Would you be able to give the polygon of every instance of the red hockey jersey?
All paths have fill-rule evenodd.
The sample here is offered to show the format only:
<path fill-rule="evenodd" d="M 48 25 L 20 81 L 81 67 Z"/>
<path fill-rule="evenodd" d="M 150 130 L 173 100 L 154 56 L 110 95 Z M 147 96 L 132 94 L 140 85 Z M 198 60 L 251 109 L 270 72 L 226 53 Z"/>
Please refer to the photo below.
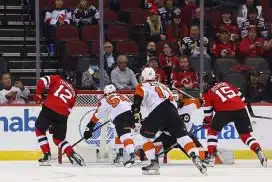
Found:
<path fill-rule="evenodd" d="M 173 80 L 172 87 L 175 88 L 179 88 L 184 87 L 185 84 L 191 84 L 191 83 L 193 84 L 193 88 L 197 88 L 198 87 L 197 78 L 197 74 L 195 72 L 189 71 L 185 71 L 181 72 L 173 72 L 172 75 L 172 82 Z"/>
<path fill-rule="evenodd" d="M 242 95 L 242 93 L 235 87 L 228 83 L 224 82 L 221 82 L 216 84 L 210 89 L 202 95 L 204 103 L 203 106 L 204 111 L 204 115 L 206 119 L 211 120 L 213 115 L 213 111 L 217 112 L 218 111 L 232 111 L 244 109 L 245 107 L 244 101 L 245 99 Z"/>
<path fill-rule="evenodd" d="M 43 91 L 48 88 L 48 95 L 45 100 L 43 104 L 43 105 L 61 115 L 68 116 L 70 113 L 73 107 L 76 100 L 76 92 L 73 86 L 68 82 L 64 80 L 58 75 L 52 75 L 50 76 L 46 76 L 41 78 L 37 83 L 36 94 L 38 94 L 42 95 Z"/>
<path fill-rule="evenodd" d="M 222 51 L 226 52 L 226 54 L 232 57 L 236 56 L 235 55 L 235 44 L 231 42 L 227 43 L 229 44 L 224 44 L 221 42 L 215 42 L 213 46 L 212 52 L 214 56 L 218 57 L 222 57 L 221 56 Z"/>

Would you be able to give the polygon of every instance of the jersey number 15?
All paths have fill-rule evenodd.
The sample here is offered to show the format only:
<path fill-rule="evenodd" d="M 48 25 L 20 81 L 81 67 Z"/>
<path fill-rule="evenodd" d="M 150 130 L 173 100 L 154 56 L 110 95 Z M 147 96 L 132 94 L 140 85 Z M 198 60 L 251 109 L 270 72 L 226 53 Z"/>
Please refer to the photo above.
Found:
<path fill-rule="evenodd" d="M 222 87 L 221 87 L 217 90 L 215 92 L 220 98 L 222 102 L 228 101 L 227 100 L 232 98 L 238 95 L 228 86 L 224 86 Z"/>

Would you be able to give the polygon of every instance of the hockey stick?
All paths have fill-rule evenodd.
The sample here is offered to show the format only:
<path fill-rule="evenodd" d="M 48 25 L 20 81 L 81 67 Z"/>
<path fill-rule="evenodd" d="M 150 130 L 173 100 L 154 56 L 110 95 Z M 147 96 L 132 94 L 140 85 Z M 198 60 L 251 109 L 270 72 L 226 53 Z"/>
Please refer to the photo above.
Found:
<path fill-rule="evenodd" d="M 166 154 L 171 150 L 179 145 L 180 144 L 176 143 L 174 144 L 165 150 L 157 154 L 156 153 L 156 158 L 159 158 L 162 154 Z M 191 134 L 195 134 L 196 133 L 202 129 L 204 128 L 202 127 L 199 128 L 191 133 Z"/>
<path fill-rule="evenodd" d="M 110 122 L 112 121 L 110 120 L 109 120 L 105 122 L 101 125 L 95 128 L 92 132 L 93 133 L 100 129 L 104 126 Z M 83 136 L 81 139 L 76 142 L 72 145 L 72 148 L 78 144 L 85 139 L 84 138 Z M 63 151 L 62 155 L 66 154 L 64 152 Z"/>
<path fill-rule="evenodd" d="M 193 96 L 189 94 L 182 90 L 175 87 L 172 89 L 176 90 L 181 93 L 185 95 L 190 98 L 195 98 Z"/>
<path fill-rule="evenodd" d="M 248 102 L 247 101 L 247 106 L 249 113 L 252 118 L 256 118 L 265 119 L 272 120 L 272 117 L 258 116 L 255 115 L 252 108 L 250 103 Z"/>

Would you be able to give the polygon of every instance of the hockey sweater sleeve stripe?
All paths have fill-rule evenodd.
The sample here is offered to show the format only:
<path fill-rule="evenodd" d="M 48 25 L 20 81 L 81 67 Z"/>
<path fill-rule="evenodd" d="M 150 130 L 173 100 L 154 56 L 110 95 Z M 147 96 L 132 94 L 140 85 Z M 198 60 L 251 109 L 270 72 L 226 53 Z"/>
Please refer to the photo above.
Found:
<path fill-rule="evenodd" d="M 51 80 L 49 76 L 45 76 L 47 77 L 43 77 L 37 82 L 36 93 L 38 94 L 42 94 L 43 90 L 50 85 Z"/>
<path fill-rule="evenodd" d="M 245 98 L 241 92 L 239 91 L 237 95 L 238 95 L 244 103 L 245 99 Z"/>

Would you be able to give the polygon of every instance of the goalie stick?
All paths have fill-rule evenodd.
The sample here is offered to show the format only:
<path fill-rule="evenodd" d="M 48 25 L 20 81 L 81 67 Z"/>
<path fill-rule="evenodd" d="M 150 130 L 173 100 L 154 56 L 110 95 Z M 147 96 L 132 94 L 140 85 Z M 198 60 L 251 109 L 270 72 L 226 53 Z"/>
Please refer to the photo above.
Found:
<path fill-rule="evenodd" d="M 95 128 L 92 132 L 93 134 L 95 132 L 110 122 L 112 121 L 110 120 L 109 120 L 105 122 L 101 125 Z M 82 137 L 82 138 L 73 144 L 72 147 L 76 146 L 78 144 L 84 140 L 84 137 Z M 60 155 L 64 155 L 65 153 L 64 152 Z"/>

